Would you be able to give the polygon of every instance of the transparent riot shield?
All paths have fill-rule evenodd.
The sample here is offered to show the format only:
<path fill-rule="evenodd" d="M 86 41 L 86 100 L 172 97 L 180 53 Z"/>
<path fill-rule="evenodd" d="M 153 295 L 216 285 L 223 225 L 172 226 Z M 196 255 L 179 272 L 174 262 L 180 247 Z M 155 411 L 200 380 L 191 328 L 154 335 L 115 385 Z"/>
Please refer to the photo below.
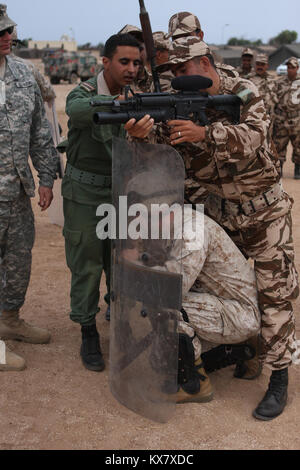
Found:
<path fill-rule="evenodd" d="M 48 213 L 51 223 L 63 226 L 64 222 L 63 209 L 63 199 L 61 195 L 61 180 L 64 174 L 64 160 L 62 155 L 58 153 L 60 165 L 59 178 L 54 181 L 53 192 L 54 197 L 52 203 L 48 209 Z M 54 100 L 45 103 L 46 116 L 49 122 L 52 136 L 55 147 L 61 142 L 61 140 L 55 104 Z"/>
<path fill-rule="evenodd" d="M 116 238 L 112 243 L 111 327 L 110 336 L 110 387 L 113 394 L 118 401 L 138 414 L 158 422 L 166 422 L 174 411 L 177 388 L 178 348 L 177 319 L 181 307 L 181 288 L 182 284 L 181 269 L 182 219 L 184 196 L 184 168 L 182 160 L 178 153 L 170 146 L 139 143 L 129 143 L 121 139 L 115 138 L 113 144 L 113 203 L 116 210 Z"/>

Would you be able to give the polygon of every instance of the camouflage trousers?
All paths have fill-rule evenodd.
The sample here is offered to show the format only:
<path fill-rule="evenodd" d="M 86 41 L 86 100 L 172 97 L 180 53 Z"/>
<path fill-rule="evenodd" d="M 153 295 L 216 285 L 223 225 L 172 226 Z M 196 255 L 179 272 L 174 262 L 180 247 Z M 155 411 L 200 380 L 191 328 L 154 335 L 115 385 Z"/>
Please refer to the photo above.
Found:
<path fill-rule="evenodd" d="M 292 233 L 292 222 L 290 210 L 276 219 L 268 222 L 262 213 L 259 221 L 259 215 L 239 218 L 232 215 L 225 215 L 215 210 L 211 204 L 213 200 L 216 204 L 219 198 L 213 195 L 207 208 L 210 216 L 219 222 L 246 256 L 253 259 L 258 291 L 258 302 L 262 317 L 261 336 L 262 347 L 261 356 L 261 361 L 272 370 L 283 369 L 291 364 L 296 354 L 297 348 L 295 333 L 295 319 L 293 311 L 292 301 L 299 295 L 298 277 L 294 262 L 294 251 Z M 268 208 L 269 213 L 276 213 L 276 209 Z M 280 200 L 277 209 L 280 214 Z M 243 219 L 244 224 L 240 223 Z"/>
<path fill-rule="evenodd" d="M 31 206 L 30 198 L 22 191 L 19 197 L 16 201 L 10 201 L 6 202 L 0 201 L 0 310 L 17 310 L 21 308 L 24 303 L 31 273 L 32 249 L 34 242 L 34 218 Z"/>
<path fill-rule="evenodd" d="M 260 320 L 257 310 L 247 303 L 245 303 L 235 300 L 224 299 L 206 292 L 192 292 L 191 290 L 183 300 L 182 306 L 188 317 L 188 322 L 180 317 L 178 323 L 178 331 L 184 333 L 193 338 L 193 343 L 196 361 L 203 351 L 220 344 L 233 344 L 240 343 L 258 334 L 260 326 Z"/>
<path fill-rule="evenodd" d="M 290 141 L 293 148 L 292 158 L 292 162 L 300 165 L 300 128 L 299 124 L 292 126 L 287 126 L 282 123 L 281 125 L 274 125 L 273 136 L 273 141 L 275 145 L 280 160 L 284 162 L 286 161 L 287 148 Z"/>

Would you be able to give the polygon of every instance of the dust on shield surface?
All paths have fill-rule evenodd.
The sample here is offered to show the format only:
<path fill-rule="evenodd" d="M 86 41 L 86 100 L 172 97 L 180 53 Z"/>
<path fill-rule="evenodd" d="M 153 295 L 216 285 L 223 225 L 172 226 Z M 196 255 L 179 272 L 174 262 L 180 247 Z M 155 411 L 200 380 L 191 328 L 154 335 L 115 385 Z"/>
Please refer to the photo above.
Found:
<path fill-rule="evenodd" d="M 169 146 L 140 143 L 130 143 L 122 139 L 113 138 L 113 204 L 116 210 L 116 239 L 112 241 L 112 266 L 110 352 L 110 389 L 115 398 L 122 404 L 137 413 L 154 421 L 166 422 L 175 410 L 175 399 L 177 388 L 178 351 L 177 316 L 181 306 L 181 282 L 180 263 L 173 261 L 181 258 L 182 215 L 184 199 L 184 168 L 182 160 L 178 153 Z M 159 213 L 160 204 L 164 204 L 163 210 Z"/>

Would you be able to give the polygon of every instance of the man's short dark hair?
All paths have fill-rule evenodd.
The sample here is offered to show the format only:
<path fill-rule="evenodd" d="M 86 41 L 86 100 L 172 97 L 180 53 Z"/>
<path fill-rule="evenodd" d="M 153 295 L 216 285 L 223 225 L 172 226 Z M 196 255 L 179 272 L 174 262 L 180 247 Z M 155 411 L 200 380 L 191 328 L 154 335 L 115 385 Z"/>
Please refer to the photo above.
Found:
<path fill-rule="evenodd" d="M 103 56 L 108 58 L 111 59 L 115 53 L 118 46 L 126 46 L 140 48 L 140 43 L 130 34 L 128 33 L 124 33 L 126 34 L 116 34 L 110 37 L 106 42 L 104 47 Z"/>

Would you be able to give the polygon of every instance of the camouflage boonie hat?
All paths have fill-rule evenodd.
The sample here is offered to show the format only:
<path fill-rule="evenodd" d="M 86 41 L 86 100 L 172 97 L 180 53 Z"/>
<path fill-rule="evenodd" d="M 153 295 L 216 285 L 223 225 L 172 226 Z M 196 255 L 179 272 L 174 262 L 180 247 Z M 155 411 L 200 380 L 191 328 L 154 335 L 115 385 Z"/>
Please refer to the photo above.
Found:
<path fill-rule="evenodd" d="M 189 12 L 180 12 L 175 14 L 169 19 L 168 36 L 169 39 L 171 37 L 176 39 L 177 36 L 184 34 L 186 35 L 190 33 L 194 32 L 198 29 L 201 30 L 200 20 L 193 14 Z"/>
<path fill-rule="evenodd" d="M 156 49 L 166 50 L 170 50 L 171 46 L 171 41 L 168 39 L 166 39 L 166 35 L 164 32 L 160 31 L 156 32 L 154 32 L 153 35 L 154 45 Z"/>
<path fill-rule="evenodd" d="M 196 57 L 203 56 L 211 53 L 211 51 L 205 42 L 194 36 L 180 38 L 172 42 L 170 52 L 169 59 L 167 63 L 161 64 L 158 68 L 158 70 L 165 69 L 169 68 L 170 65 L 173 65 L 186 62 Z"/>
<path fill-rule="evenodd" d="M 299 67 L 299 63 L 297 58 L 296 57 L 292 57 L 290 58 L 286 61 L 286 65 L 291 64 L 289 65 L 293 65 L 291 66 L 297 68 Z"/>
<path fill-rule="evenodd" d="M 267 64 L 269 63 L 268 56 L 265 54 L 258 54 L 256 57 L 256 63 L 262 63 Z"/>
<path fill-rule="evenodd" d="M 242 53 L 242 56 L 247 55 L 249 55 L 253 57 L 254 56 L 254 52 L 249 48 L 245 48 Z"/>
<path fill-rule="evenodd" d="M 130 34 L 135 37 L 138 41 L 143 42 L 144 42 L 142 30 L 135 26 L 133 26 L 128 24 L 124 26 L 117 34 Z"/>
<path fill-rule="evenodd" d="M 2 31 L 10 27 L 15 26 L 16 26 L 16 23 L 14 22 L 8 17 L 7 12 L 7 6 L 4 4 L 0 4 L 0 31 Z"/>

